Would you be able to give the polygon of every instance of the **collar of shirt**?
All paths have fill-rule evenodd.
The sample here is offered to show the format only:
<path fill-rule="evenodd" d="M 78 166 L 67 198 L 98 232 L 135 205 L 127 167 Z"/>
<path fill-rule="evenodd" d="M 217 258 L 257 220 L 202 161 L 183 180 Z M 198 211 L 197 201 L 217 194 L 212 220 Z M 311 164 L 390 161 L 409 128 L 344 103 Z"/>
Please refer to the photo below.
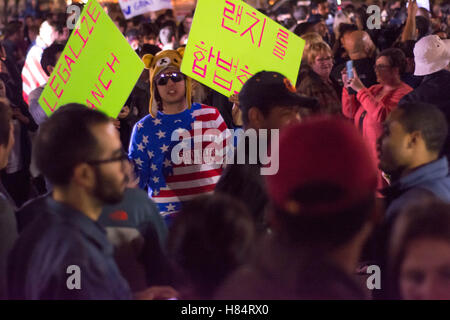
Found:
<path fill-rule="evenodd" d="M 92 220 L 83 213 L 68 205 L 58 201 L 55 201 L 50 195 L 47 199 L 47 203 L 52 214 L 80 231 L 83 236 L 84 237 L 95 244 L 103 252 L 108 255 L 113 255 L 113 246 L 108 242 L 105 229 L 97 222 Z"/>

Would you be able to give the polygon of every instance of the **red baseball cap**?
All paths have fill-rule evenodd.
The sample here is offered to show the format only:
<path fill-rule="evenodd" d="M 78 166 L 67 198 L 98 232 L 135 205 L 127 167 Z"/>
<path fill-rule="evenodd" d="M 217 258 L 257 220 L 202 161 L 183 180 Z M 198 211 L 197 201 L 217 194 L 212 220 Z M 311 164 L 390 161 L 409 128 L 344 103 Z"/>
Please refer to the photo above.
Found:
<path fill-rule="evenodd" d="M 323 214 L 344 210 L 363 201 L 374 194 L 377 186 L 377 169 L 367 146 L 358 130 L 351 123 L 340 118 L 327 116 L 320 116 L 311 118 L 287 128 L 281 133 L 279 148 L 279 169 L 277 173 L 266 177 L 269 196 L 275 206 L 294 215 L 303 212 Z M 311 195 L 300 194 L 310 186 L 314 186 L 314 191 Z M 327 192 L 330 188 L 339 191 L 330 196 Z M 302 206 L 308 210 L 301 210 Z"/>

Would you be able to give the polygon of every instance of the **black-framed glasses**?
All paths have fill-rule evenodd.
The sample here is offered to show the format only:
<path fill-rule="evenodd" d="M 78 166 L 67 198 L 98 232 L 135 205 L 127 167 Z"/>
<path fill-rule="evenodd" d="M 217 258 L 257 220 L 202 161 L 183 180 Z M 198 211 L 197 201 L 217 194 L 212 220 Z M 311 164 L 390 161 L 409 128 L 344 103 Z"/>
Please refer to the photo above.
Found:
<path fill-rule="evenodd" d="M 163 74 L 158 77 L 156 81 L 157 85 L 163 86 L 167 84 L 170 78 L 174 83 L 182 81 L 184 79 L 184 75 L 182 73 L 178 72 L 172 72 L 170 73 Z"/>
<path fill-rule="evenodd" d="M 107 159 L 99 160 L 93 160 L 87 161 L 85 162 L 91 165 L 99 165 L 114 162 L 120 161 L 121 162 L 129 161 L 128 155 L 126 153 L 122 151 L 120 155 Z"/>

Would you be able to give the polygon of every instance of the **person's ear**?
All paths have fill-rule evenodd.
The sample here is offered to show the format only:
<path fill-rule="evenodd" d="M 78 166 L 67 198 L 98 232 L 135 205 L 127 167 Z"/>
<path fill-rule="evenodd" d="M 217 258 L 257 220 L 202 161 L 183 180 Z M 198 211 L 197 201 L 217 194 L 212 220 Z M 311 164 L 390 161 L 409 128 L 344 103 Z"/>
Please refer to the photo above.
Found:
<path fill-rule="evenodd" d="M 418 146 L 423 140 L 422 135 L 420 131 L 413 131 L 413 132 L 409 134 L 408 141 L 408 148 L 414 148 Z"/>
<path fill-rule="evenodd" d="M 73 171 L 72 179 L 77 185 L 87 189 L 91 189 L 95 186 L 96 180 L 94 169 L 93 167 L 86 163 L 81 163 L 76 166 Z"/>
<path fill-rule="evenodd" d="M 251 107 L 248 111 L 248 117 L 250 126 L 256 129 L 259 129 L 263 127 L 264 121 L 264 117 L 262 113 L 259 109 L 255 107 Z"/>

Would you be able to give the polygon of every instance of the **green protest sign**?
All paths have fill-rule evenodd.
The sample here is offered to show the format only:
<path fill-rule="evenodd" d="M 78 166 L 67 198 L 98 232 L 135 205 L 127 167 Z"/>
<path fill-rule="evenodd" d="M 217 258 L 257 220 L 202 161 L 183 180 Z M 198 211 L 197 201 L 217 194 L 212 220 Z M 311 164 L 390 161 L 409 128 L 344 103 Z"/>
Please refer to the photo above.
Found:
<path fill-rule="evenodd" d="M 112 117 L 116 118 L 125 103 L 144 67 L 143 63 L 132 49 L 124 37 L 100 5 L 95 0 L 91 0 L 84 8 L 68 41 L 39 99 L 39 103 L 49 117 L 58 107 L 67 103 L 79 103 L 84 104 L 93 109 L 99 110 Z"/>
<path fill-rule="evenodd" d="M 213 89 L 227 96 L 239 92 L 246 80 L 256 73 L 263 70 L 279 72 L 284 75 L 295 85 L 297 78 L 305 41 L 264 15 L 249 5 L 239 0 L 199 0 L 196 9 L 181 68 L 183 73 Z"/>

